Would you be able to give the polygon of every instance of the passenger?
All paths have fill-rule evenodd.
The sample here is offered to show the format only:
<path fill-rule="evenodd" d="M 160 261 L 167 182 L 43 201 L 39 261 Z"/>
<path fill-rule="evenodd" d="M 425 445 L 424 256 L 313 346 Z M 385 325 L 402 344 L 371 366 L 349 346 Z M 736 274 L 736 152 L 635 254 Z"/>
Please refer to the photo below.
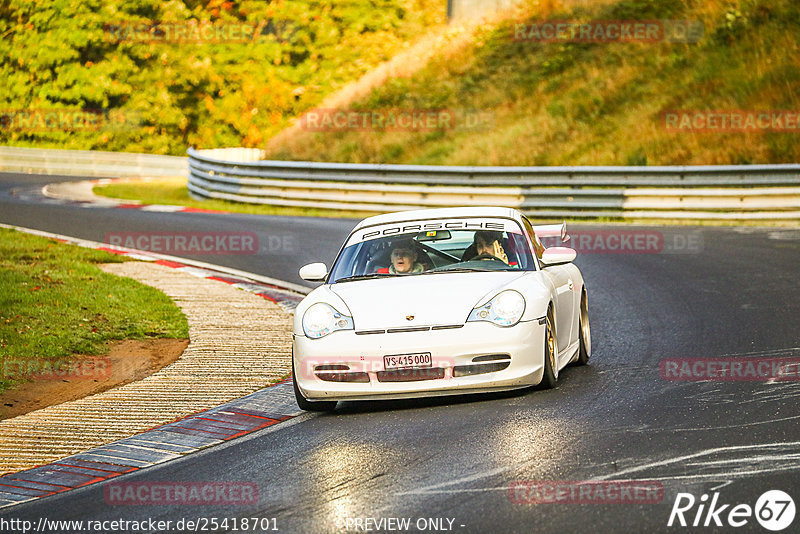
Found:
<path fill-rule="evenodd" d="M 418 255 L 414 241 L 411 239 L 405 239 L 394 244 L 392 249 L 391 258 L 391 264 L 387 271 L 391 274 L 415 274 L 423 272 L 425 269 L 423 265 L 417 261 Z"/>
<path fill-rule="evenodd" d="M 502 233 L 496 231 L 480 230 L 475 233 L 474 242 L 477 254 L 472 259 L 485 255 L 493 256 L 508 264 L 508 258 L 500 242 L 502 239 Z"/>

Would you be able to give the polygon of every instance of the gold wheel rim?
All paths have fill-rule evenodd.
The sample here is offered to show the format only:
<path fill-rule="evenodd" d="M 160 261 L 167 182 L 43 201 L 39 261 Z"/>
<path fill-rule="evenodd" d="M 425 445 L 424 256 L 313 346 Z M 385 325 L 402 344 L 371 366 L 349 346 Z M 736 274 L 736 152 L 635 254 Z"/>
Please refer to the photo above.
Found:
<path fill-rule="evenodd" d="M 555 375 L 555 343 L 553 333 L 552 325 L 550 320 L 548 317 L 547 321 L 548 337 L 547 341 L 548 349 L 549 354 L 548 355 L 551 365 L 551 369 Z"/>
<path fill-rule="evenodd" d="M 581 330 L 583 338 L 584 346 L 587 354 L 591 354 L 591 346 L 590 327 L 588 319 L 588 313 L 585 309 L 581 309 Z"/>

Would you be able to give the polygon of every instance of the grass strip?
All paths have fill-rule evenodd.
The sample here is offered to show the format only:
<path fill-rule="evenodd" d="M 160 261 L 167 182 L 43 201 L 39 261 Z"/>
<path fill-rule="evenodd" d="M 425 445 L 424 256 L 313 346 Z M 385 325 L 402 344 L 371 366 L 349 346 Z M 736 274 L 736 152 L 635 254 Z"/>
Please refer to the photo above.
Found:
<path fill-rule="evenodd" d="M 263 215 L 296 216 L 362 219 L 379 212 L 370 212 L 278 206 L 255 204 L 244 204 L 215 199 L 209 200 L 197 200 L 190 197 L 185 177 L 171 177 L 148 180 L 141 180 L 126 182 L 117 182 L 105 185 L 95 186 L 93 190 L 95 194 L 111 198 L 137 201 L 148 204 L 156 204 L 177 205 L 200 209 L 217 210 L 237 213 Z"/>
<path fill-rule="evenodd" d="M 122 257 L 104 252 L 62 243 L 55 240 L 0 228 L 0 360 L 2 367 L 0 378 L 0 392 L 23 380 L 18 372 L 20 362 L 38 362 L 68 358 L 75 354 L 101 355 L 107 352 L 107 342 L 115 340 L 158 338 L 188 339 L 188 323 L 179 308 L 162 292 L 133 280 L 108 274 L 98 269 L 97 264 L 129 261 Z"/>

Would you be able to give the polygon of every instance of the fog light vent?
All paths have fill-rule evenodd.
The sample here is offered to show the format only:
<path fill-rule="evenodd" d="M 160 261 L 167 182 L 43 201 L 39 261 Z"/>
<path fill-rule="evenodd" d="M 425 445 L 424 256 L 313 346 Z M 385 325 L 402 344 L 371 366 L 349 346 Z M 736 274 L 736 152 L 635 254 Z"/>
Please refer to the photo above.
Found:
<path fill-rule="evenodd" d="M 475 365 L 455 366 L 453 370 L 453 376 L 456 377 L 470 376 L 500 371 L 505 369 L 510 365 L 510 361 L 504 361 L 506 362 L 490 363 Z"/>
<path fill-rule="evenodd" d="M 328 372 L 317 372 L 316 375 L 320 380 L 331 382 L 367 383 L 369 382 L 369 377 L 367 373 L 363 372 L 340 372 L 336 373 Z"/>
<path fill-rule="evenodd" d="M 472 362 L 489 362 L 510 360 L 510 355 L 506 354 L 491 354 L 489 355 L 485 355 L 479 356 L 472 358 Z"/>

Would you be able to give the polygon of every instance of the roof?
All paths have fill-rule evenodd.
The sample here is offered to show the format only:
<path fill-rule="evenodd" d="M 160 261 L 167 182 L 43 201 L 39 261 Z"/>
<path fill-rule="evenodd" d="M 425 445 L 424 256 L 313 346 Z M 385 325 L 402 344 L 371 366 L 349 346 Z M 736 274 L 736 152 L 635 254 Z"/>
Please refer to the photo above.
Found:
<path fill-rule="evenodd" d="M 366 218 L 357 225 L 354 230 L 364 227 L 387 223 L 412 221 L 426 219 L 451 218 L 476 217 L 495 217 L 510 218 L 519 221 L 521 220 L 521 214 L 516 210 L 511 208 L 495 207 L 490 207 L 466 207 L 444 208 L 427 209 L 406 211 L 383 214 Z"/>

